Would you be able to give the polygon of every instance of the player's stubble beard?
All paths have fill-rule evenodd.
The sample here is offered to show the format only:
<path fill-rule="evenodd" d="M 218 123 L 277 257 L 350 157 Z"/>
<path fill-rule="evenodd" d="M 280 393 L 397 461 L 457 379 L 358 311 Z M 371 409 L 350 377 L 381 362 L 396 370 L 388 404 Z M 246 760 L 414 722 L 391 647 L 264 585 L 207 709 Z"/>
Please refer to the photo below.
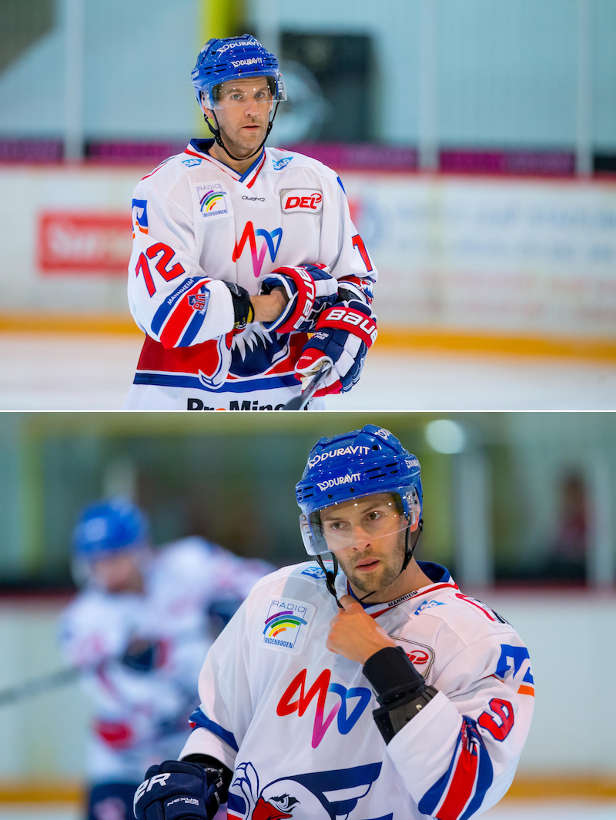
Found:
<path fill-rule="evenodd" d="M 373 557 L 370 552 L 363 554 L 353 562 L 347 561 L 338 554 L 338 560 L 341 568 L 349 581 L 354 592 L 359 593 L 357 597 L 369 596 L 368 604 L 389 600 L 388 589 L 398 578 L 404 561 L 406 547 L 405 545 L 406 531 L 404 530 L 398 534 L 398 538 L 394 548 L 389 553 L 374 555 L 382 562 L 378 569 L 366 577 L 352 570 L 355 562 Z"/>
<path fill-rule="evenodd" d="M 257 125 L 260 129 L 250 132 L 254 136 L 249 140 L 244 140 L 240 141 L 232 137 L 226 130 L 223 125 L 219 124 L 221 137 L 224 144 L 231 154 L 237 157 L 246 160 L 256 158 L 256 151 L 264 139 L 266 130 L 266 126 L 258 122 L 248 122 L 243 125 Z M 237 133 L 239 137 L 242 134 L 241 127 L 237 127 Z"/>

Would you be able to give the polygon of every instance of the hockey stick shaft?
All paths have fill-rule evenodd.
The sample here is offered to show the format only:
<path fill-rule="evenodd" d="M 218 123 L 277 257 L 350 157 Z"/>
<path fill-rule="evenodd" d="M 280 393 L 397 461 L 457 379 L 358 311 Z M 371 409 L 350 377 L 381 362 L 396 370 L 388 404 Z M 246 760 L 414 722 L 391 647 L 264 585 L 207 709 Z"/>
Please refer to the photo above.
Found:
<path fill-rule="evenodd" d="M 50 673 L 15 684 L 0 690 L 0 708 L 19 701 L 25 698 L 49 692 L 67 685 L 112 663 L 121 661 L 122 656 L 113 655 L 103 657 L 96 663 L 79 666 L 64 666 Z M 194 640 L 199 640 L 205 637 L 200 631 L 189 630 L 184 633 L 179 634 L 177 638 L 178 643 L 182 644 Z"/>
<path fill-rule="evenodd" d="M 300 394 L 292 398 L 284 405 L 283 410 L 301 410 L 305 408 L 308 403 L 313 397 L 324 381 L 328 376 L 331 370 L 331 364 L 326 363 L 310 380 Z"/>
<path fill-rule="evenodd" d="M 48 674 L 14 685 L 8 687 L 0 691 L 0 707 L 14 703 L 25 698 L 50 691 L 68 684 L 78 679 L 84 674 L 84 670 L 78 667 L 69 666 L 60 669 Z"/>

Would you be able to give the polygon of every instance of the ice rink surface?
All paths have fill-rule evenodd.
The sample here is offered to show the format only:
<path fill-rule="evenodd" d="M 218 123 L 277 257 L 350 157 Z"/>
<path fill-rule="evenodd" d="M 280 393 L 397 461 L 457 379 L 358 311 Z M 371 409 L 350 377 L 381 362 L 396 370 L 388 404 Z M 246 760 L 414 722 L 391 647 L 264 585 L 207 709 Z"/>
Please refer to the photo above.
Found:
<path fill-rule="evenodd" d="M 536 803 L 517 801 L 505 802 L 480 816 L 489 820 L 547 820 L 612 820 L 616 815 L 616 803 L 561 802 Z M 40 806 L 20 809 L 13 808 L 7 809 L 0 808 L 0 820 L 80 820 L 80 815 L 74 808 L 68 807 L 64 808 Z"/>
<path fill-rule="evenodd" d="M 496 410 L 604 410 L 616 408 L 616 364 L 550 359 L 475 357 L 459 354 L 439 354 L 420 351 L 414 355 L 375 350 L 368 357 L 361 382 L 347 395 L 328 398 L 326 409 L 337 410 L 485 411 Z M 2 351 L 0 355 L 0 410 L 100 410 L 120 410 L 131 382 L 141 342 L 138 336 L 53 335 L 1 333 Z"/>

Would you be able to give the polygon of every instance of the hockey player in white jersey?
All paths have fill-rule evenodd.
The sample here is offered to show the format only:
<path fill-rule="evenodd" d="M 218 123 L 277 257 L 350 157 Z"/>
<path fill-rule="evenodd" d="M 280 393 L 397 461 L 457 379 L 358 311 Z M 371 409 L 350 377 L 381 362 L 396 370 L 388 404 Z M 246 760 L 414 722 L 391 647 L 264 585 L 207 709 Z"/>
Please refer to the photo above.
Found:
<path fill-rule="evenodd" d="M 264 147 L 279 103 L 287 98 L 277 59 L 249 34 L 234 38 L 209 40 L 200 53 L 192 75 L 196 97 L 214 139 L 193 139 L 183 153 L 171 157 L 138 183 L 132 203 L 134 244 L 129 265 L 128 291 L 131 314 L 146 336 L 127 403 L 127 409 L 278 409 L 301 391 L 301 382 L 330 362 L 332 366 L 317 395 L 348 391 L 358 381 L 366 354 L 377 336 L 376 319 L 370 308 L 377 271 L 351 218 L 343 185 L 336 173 L 316 160 L 291 151 Z"/>
<path fill-rule="evenodd" d="M 138 820 L 183 820 L 212 817 L 218 803 L 226 800 L 229 820 L 318 820 L 404 820 L 427 817 L 455 820 L 477 816 L 499 801 L 511 784 L 532 718 L 534 687 L 528 651 L 512 626 L 483 603 L 463 594 L 444 567 L 412 557 L 424 522 L 419 461 L 388 431 L 370 424 L 359 430 L 316 443 L 296 492 L 301 511 L 300 524 L 305 547 L 315 561 L 284 568 L 260 580 L 209 652 L 199 678 L 201 706 L 192 716 L 194 728 L 178 760 L 152 767 L 136 793 L 135 812 Z"/>
<path fill-rule="evenodd" d="M 86 817 L 90 820 L 124 820 L 131 817 L 133 796 L 147 766 L 162 757 L 177 756 L 186 738 L 188 717 L 195 706 L 194 678 L 217 631 L 220 619 L 239 605 L 255 581 L 273 568 L 264 562 L 244 560 L 198 537 L 186 538 L 155 551 L 150 546 L 146 518 L 132 503 L 115 500 L 91 505 L 82 514 L 74 532 L 76 575 L 87 584 L 61 616 L 60 644 L 70 663 L 83 668 L 83 681 L 93 701 L 94 715 L 87 756 L 88 789 Z"/>

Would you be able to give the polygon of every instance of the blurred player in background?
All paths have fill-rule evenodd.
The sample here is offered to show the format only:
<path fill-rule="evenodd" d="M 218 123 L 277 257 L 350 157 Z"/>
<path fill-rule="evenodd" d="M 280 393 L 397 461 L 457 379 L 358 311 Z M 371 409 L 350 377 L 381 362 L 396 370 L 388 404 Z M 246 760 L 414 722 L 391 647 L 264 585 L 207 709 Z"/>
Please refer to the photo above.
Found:
<path fill-rule="evenodd" d="M 61 646 L 68 660 L 85 671 L 82 679 L 95 703 L 95 714 L 88 752 L 88 820 L 124 820 L 132 817 L 133 795 L 146 767 L 163 756 L 176 756 L 185 739 L 188 717 L 195 705 L 194 681 L 208 647 L 257 579 L 273 567 L 260 561 L 241 559 L 220 547 L 197 537 L 185 538 L 154 552 L 150 543 L 147 521 L 141 511 L 127 501 L 115 500 L 94 504 L 84 510 L 74 530 L 75 574 L 84 587 L 62 615 L 60 636 Z"/>
<path fill-rule="evenodd" d="M 530 725 L 535 698 L 528 651 L 512 627 L 486 605 L 461 593 L 445 567 L 413 558 L 422 527 L 423 500 L 419 461 L 387 430 L 367 424 L 363 429 L 316 442 L 296 491 L 305 548 L 317 561 L 284 568 L 260 580 L 209 652 L 198 681 L 202 704 L 192 717 L 195 728 L 177 760 L 151 767 L 136 793 L 135 808 L 138 820 L 184 820 L 214 816 L 219 802 L 227 801 L 228 817 L 237 820 L 368 818 L 382 820 L 430 817 L 451 820 L 470 817 L 491 808 L 510 787 Z"/>
<path fill-rule="evenodd" d="M 192 79 L 197 99 L 213 139 L 192 139 L 183 153 L 170 157 L 138 183 L 132 203 L 134 242 L 129 267 L 128 295 L 131 314 L 146 336 L 127 403 L 128 409 L 278 409 L 299 393 L 304 380 L 328 363 L 332 366 L 317 395 L 348 391 L 358 381 L 367 351 L 377 336 L 376 319 L 370 308 L 377 272 L 352 221 L 343 185 L 336 173 L 317 161 L 297 153 L 264 146 L 280 102 L 287 98 L 277 58 L 250 34 L 237 37 L 209 40 L 198 56 Z"/>

